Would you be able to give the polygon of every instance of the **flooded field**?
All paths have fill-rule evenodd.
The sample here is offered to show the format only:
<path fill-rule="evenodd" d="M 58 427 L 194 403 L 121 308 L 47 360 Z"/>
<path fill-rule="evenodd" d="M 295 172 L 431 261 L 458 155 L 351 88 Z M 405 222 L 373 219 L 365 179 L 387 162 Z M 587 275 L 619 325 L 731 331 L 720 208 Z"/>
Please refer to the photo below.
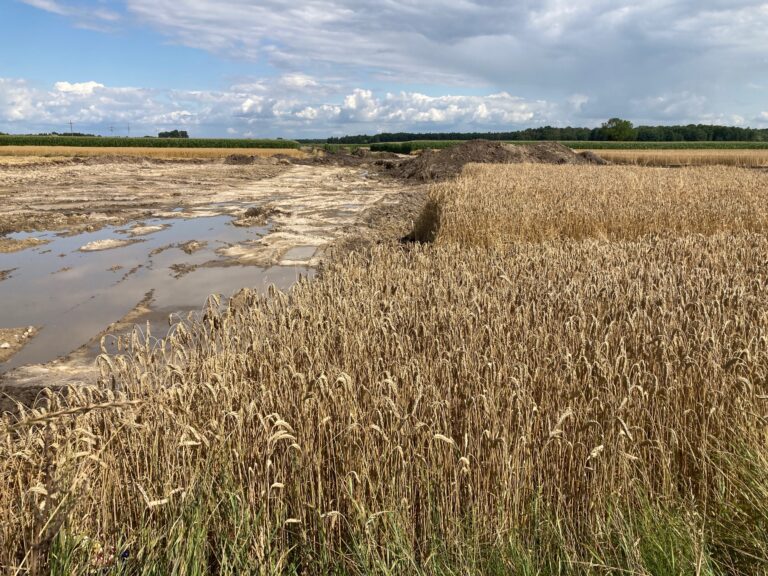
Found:
<path fill-rule="evenodd" d="M 149 293 L 148 299 L 155 316 L 199 309 L 209 294 L 216 293 L 228 296 L 244 287 L 258 288 L 273 283 L 283 289 L 308 270 L 301 266 L 275 266 L 267 268 L 234 265 L 217 252 L 237 243 L 259 239 L 269 229 L 236 227 L 228 215 L 189 219 L 156 219 L 142 222 L 142 227 L 151 230 L 146 234 L 133 235 L 130 228 L 106 227 L 96 232 L 61 237 L 51 233 L 34 235 L 43 242 L 36 246 L 0 256 L 0 267 L 13 271 L 0 285 L 3 325 L 41 327 L 37 336 L 0 368 L 3 372 L 25 364 L 45 363 L 69 353 L 85 344 L 115 321 L 125 316 Z M 23 240 L 33 235 L 28 233 L 10 234 L 11 239 Z M 117 247 L 98 250 L 100 245 Z"/>
<path fill-rule="evenodd" d="M 172 321 L 201 309 L 210 293 L 227 298 L 245 287 L 265 291 L 271 284 L 285 290 L 302 276 L 311 276 L 327 245 L 358 232 L 368 209 L 397 204 L 398 183 L 374 178 L 367 171 L 333 166 L 225 166 L 220 163 L 159 164 L 118 161 L 96 165 L 36 165 L 26 170 L 17 166 L 0 169 L 0 312 L 0 380 L 5 385 L 39 385 L 88 379 L 103 335 L 128 333 L 136 326 L 149 326 L 154 336 L 162 338 Z"/>

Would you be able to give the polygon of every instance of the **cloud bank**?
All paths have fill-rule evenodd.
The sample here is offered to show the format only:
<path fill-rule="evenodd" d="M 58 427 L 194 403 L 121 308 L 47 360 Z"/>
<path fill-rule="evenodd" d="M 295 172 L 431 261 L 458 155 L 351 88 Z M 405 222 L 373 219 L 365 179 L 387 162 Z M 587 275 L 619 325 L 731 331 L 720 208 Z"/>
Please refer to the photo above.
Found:
<path fill-rule="evenodd" d="M 58 81 L 49 89 L 35 88 L 22 79 L 0 79 L 0 129 L 17 132 L 23 127 L 31 127 L 36 131 L 66 131 L 70 119 L 80 131 L 94 131 L 104 133 L 111 127 L 121 133 L 131 125 L 135 136 L 140 130 L 150 134 L 172 127 L 185 128 L 194 134 L 267 135 L 342 134 L 356 129 L 360 131 L 403 130 L 415 127 L 428 131 L 436 129 L 477 129 L 494 130 L 500 127 L 514 127 L 552 122 L 559 110 L 558 104 L 542 101 L 529 101 L 503 92 L 482 96 L 429 96 L 416 92 L 376 94 L 372 91 L 358 88 L 345 93 L 334 87 L 329 88 L 310 76 L 291 74 L 280 78 L 232 86 L 223 91 L 156 90 L 126 87 L 111 87 L 95 81 L 77 83 Z"/>
<path fill-rule="evenodd" d="M 273 70 L 275 77 L 231 86 L 220 92 L 160 92 L 149 89 L 124 89 L 80 83 L 61 81 L 52 89 L 33 89 L 17 80 L 6 81 L 5 92 L 29 90 L 40 119 L 63 119 L 56 111 L 93 119 L 119 114 L 147 126 L 165 119 L 235 130 L 266 129 L 272 133 L 345 132 L 380 130 L 499 129 L 543 123 L 593 125 L 610 116 L 624 116 L 642 123 L 724 122 L 764 125 L 767 90 L 760 79 L 768 77 L 768 0 L 445 0 L 114 0 L 106 10 L 103 0 L 19 0 L 82 25 L 150 29 L 172 43 L 192 47 L 241 64 L 245 76 L 253 62 Z M 25 113 L 19 103 L 11 108 L 16 118 Z M 140 102 L 148 107 L 140 113 L 128 107 Z M 93 100 L 91 112 L 78 98 Z"/>

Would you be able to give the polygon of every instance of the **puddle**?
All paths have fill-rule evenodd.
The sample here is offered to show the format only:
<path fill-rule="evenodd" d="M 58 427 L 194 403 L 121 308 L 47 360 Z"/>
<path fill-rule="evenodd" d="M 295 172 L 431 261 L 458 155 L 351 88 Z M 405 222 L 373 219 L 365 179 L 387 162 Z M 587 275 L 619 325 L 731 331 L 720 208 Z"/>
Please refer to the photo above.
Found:
<path fill-rule="evenodd" d="M 0 367 L 0 374 L 24 365 L 45 363 L 74 351 L 133 309 L 149 291 L 153 290 L 152 310 L 154 319 L 167 319 L 167 315 L 200 309 L 209 295 L 215 293 L 229 296 L 243 287 L 264 289 L 272 283 L 284 289 L 309 272 L 307 268 L 292 266 L 275 266 L 268 268 L 252 266 L 233 266 L 216 251 L 238 243 L 255 241 L 270 231 L 268 227 L 243 228 L 231 225 L 232 216 L 214 216 L 191 219 L 148 219 L 128 226 L 104 228 L 98 231 L 69 236 L 60 236 L 53 233 L 35 233 L 36 237 L 49 241 L 46 245 L 7 254 L 0 254 L 0 270 L 16 270 L 0 284 L 0 328 L 19 326 L 39 326 L 42 330 L 23 349 Z M 152 232 L 142 236 L 140 242 L 124 245 L 112 241 L 132 238 L 127 231 L 136 226 L 152 228 Z M 115 248 L 86 252 L 81 251 L 81 246 L 114 244 Z M 9 238 L 24 239 L 28 234 L 10 234 Z M 188 248 L 194 240 L 196 249 L 192 251 Z"/>
<path fill-rule="evenodd" d="M 315 254 L 317 250 L 316 246 L 307 245 L 303 246 L 298 246 L 291 248 L 287 251 L 285 253 L 282 258 L 283 261 L 300 262 L 308 262 Z"/>

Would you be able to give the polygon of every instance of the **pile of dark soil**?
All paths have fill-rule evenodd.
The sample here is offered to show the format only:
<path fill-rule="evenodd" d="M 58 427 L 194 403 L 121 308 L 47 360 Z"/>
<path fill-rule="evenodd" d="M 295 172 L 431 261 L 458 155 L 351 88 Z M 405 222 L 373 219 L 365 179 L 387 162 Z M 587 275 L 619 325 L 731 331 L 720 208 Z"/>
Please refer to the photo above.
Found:
<path fill-rule="evenodd" d="M 599 165 L 606 165 L 610 164 L 610 162 L 601 157 L 592 151 L 584 151 L 577 154 L 589 162 L 588 163 Z"/>
<path fill-rule="evenodd" d="M 311 165 L 317 165 L 324 166 L 331 165 L 347 167 L 359 167 L 369 163 L 370 159 L 364 154 L 355 154 L 342 151 L 324 151 L 322 153 L 305 158 L 290 158 L 292 164 Z"/>
<path fill-rule="evenodd" d="M 224 159 L 224 164 L 231 165 L 251 165 L 257 162 L 256 156 L 241 154 L 231 154 Z"/>
<path fill-rule="evenodd" d="M 580 164 L 597 163 L 590 159 L 574 152 L 570 149 L 556 142 L 545 142 L 527 145 L 514 145 L 484 140 L 474 140 L 438 151 L 426 150 L 417 157 L 406 160 L 394 166 L 388 171 L 391 175 L 405 179 L 424 181 L 444 180 L 457 176 L 467 163 L 535 163 L 558 164 Z"/>

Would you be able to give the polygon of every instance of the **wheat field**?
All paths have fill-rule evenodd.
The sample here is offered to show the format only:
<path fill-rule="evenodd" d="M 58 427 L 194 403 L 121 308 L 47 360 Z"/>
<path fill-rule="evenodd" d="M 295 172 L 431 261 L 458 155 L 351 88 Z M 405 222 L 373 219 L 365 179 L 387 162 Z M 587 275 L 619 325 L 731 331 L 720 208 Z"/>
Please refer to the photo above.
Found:
<path fill-rule="evenodd" d="M 547 165 L 497 165 L 490 169 L 482 165 L 469 165 L 457 180 L 433 187 L 425 221 L 417 223 L 419 227 L 438 226 L 440 241 L 468 245 L 495 246 L 518 242 L 537 242 L 562 238 L 578 240 L 592 238 L 612 240 L 635 239 L 650 234 L 662 235 L 709 234 L 720 232 L 762 232 L 768 229 L 768 172 L 726 167 L 683 168 L 678 170 L 608 166 L 597 169 L 590 166 L 568 165 L 555 168 Z"/>
<path fill-rule="evenodd" d="M 648 166 L 709 166 L 716 165 L 757 168 L 768 168 L 768 150 L 764 149 L 749 150 L 745 149 L 670 149 L 666 150 L 638 149 L 601 149 L 593 151 L 605 159 L 616 164 Z"/>
<path fill-rule="evenodd" d="M 748 169 L 696 169 L 679 172 L 631 167 L 469 166 L 457 181 L 436 185 L 417 229 L 432 242 L 412 245 L 383 244 L 327 264 L 318 278 L 298 283 L 290 292 L 242 293 L 225 305 L 212 297 L 201 317 L 176 326 L 164 342 L 136 330 L 120 356 L 100 358 L 105 387 L 44 395 L 38 407 L 0 422 L 0 566 L 9 573 L 113 574 L 768 574 L 768 276 L 765 178 Z"/>
<path fill-rule="evenodd" d="M 251 156 L 267 157 L 282 154 L 293 157 L 306 157 L 306 153 L 298 149 L 284 148 L 170 148 L 144 147 L 85 147 L 63 146 L 0 146 L 0 163 L 4 163 L 6 158 L 9 163 L 13 163 L 13 158 L 26 157 L 53 157 L 58 158 L 104 156 L 139 157 L 166 159 L 221 159 L 233 154 L 239 154 Z"/>

